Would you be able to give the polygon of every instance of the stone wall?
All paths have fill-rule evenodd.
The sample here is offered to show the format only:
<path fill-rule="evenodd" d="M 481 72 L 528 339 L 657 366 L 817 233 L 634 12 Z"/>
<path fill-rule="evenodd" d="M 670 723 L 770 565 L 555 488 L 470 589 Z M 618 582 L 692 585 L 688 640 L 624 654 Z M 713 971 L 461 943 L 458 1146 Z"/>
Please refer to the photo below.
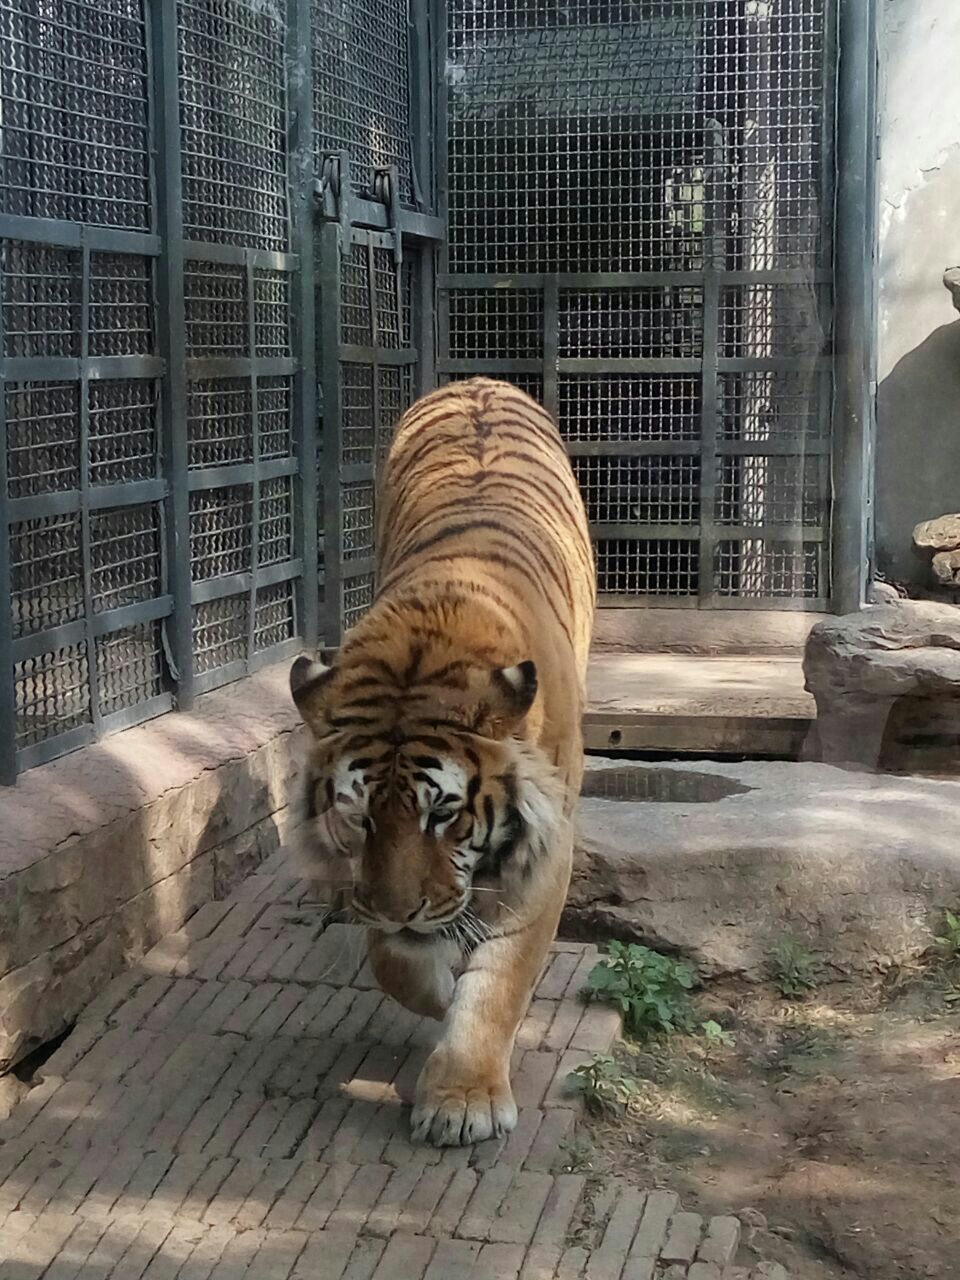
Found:
<path fill-rule="evenodd" d="M 0 792 L 0 1071 L 67 1028 L 98 987 L 179 926 L 204 903 L 225 896 L 236 883 L 278 849 L 286 829 L 301 728 L 288 694 L 286 663 L 199 699 L 194 713 L 167 715 L 22 775 L 16 787 Z"/>

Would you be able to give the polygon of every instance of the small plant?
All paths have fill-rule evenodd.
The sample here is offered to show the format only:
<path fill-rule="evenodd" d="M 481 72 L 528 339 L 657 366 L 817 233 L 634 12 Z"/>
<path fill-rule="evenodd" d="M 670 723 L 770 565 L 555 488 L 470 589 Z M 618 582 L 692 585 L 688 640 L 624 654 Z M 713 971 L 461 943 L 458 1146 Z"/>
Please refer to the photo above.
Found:
<path fill-rule="evenodd" d="M 960 963 L 960 916 L 948 909 L 944 911 L 944 916 L 940 934 L 934 936 L 933 940 L 945 962 L 952 965 Z"/>
<path fill-rule="evenodd" d="M 607 953 L 589 974 L 586 996 L 618 1007 L 623 1015 L 625 1032 L 636 1037 L 688 1028 L 691 1024 L 689 992 L 695 984 L 695 973 L 690 965 L 658 953 L 644 946 L 613 941 L 608 946 Z"/>
<path fill-rule="evenodd" d="M 593 1150 L 589 1143 L 576 1138 L 570 1138 L 560 1142 L 559 1148 L 562 1153 L 562 1171 L 568 1173 L 576 1173 L 587 1172 L 592 1169 Z"/>
<path fill-rule="evenodd" d="M 707 1020 L 700 1025 L 706 1040 L 708 1049 L 731 1048 L 735 1045 L 735 1037 L 729 1032 L 722 1028 L 720 1024 L 712 1020 Z"/>
<path fill-rule="evenodd" d="M 776 945 L 771 952 L 770 961 L 771 977 L 783 998 L 796 999 L 817 988 L 823 978 L 821 961 L 800 943 L 790 940 L 784 940 Z"/>
<path fill-rule="evenodd" d="M 613 1056 L 597 1054 L 590 1063 L 582 1064 L 568 1075 L 567 1084 L 570 1091 L 581 1096 L 588 1111 L 594 1114 L 620 1114 L 640 1091 L 640 1086 L 636 1079 L 624 1073 L 621 1066 Z"/>

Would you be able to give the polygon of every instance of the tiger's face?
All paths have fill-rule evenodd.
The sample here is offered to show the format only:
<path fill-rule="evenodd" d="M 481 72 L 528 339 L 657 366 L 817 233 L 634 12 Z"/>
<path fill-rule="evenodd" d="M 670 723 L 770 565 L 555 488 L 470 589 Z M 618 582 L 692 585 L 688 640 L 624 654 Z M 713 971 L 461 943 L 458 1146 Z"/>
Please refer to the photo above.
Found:
<path fill-rule="evenodd" d="M 318 859 L 347 858 L 353 873 L 353 909 L 359 920 L 386 933 L 402 933 L 412 940 L 479 932 L 499 890 L 529 875 L 561 815 L 561 788 L 546 760 L 516 733 L 537 694 L 533 663 L 482 673 L 439 689 L 422 680 L 407 689 L 390 688 L 385 673 L 373 693 L 375 677 L 346 663 L 329 667 L 302 657 L 291 670 L 291 693 L 315 739 L 307 774 L 306 812 L 311 853 Z"/>

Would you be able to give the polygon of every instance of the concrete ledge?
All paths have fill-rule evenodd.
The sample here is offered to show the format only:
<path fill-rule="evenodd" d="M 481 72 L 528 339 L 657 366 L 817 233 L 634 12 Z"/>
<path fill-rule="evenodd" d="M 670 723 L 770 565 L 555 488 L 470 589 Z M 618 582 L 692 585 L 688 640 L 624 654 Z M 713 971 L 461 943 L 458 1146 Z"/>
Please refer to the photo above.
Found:
<path fill-rule="evenodd" d="M 279 847 L 285 827 L 300 728 L 287 688 L 286 663 L 199 699 L 194 713 L 165 716 L 24 774 L 15 787 L 0 794 L 0 1071 L 72 1023 L 95 989 L 182 924 L 204 903 L 221 897 Z"/>

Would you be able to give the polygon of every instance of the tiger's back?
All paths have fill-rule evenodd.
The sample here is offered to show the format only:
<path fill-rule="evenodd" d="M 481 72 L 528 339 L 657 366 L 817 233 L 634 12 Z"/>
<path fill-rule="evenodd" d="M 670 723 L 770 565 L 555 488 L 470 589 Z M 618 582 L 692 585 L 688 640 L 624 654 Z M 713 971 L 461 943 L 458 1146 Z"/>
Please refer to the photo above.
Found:
<path fill-rule="evenodd" d="M 548 721 L 574 720 L 577 742 L 593 616 L 595 581 L 591 543 L 582 499 L 558 429 L 547 412 L 528 396 L 510 384 L 479 378 L 446 386 L 420 400 L 400 419 L 383 471 L 378 510 L 378 596 L 399 590 L 430 592 L 457 584 L 471 584 L 516 616 L 539 668 Z"/>

